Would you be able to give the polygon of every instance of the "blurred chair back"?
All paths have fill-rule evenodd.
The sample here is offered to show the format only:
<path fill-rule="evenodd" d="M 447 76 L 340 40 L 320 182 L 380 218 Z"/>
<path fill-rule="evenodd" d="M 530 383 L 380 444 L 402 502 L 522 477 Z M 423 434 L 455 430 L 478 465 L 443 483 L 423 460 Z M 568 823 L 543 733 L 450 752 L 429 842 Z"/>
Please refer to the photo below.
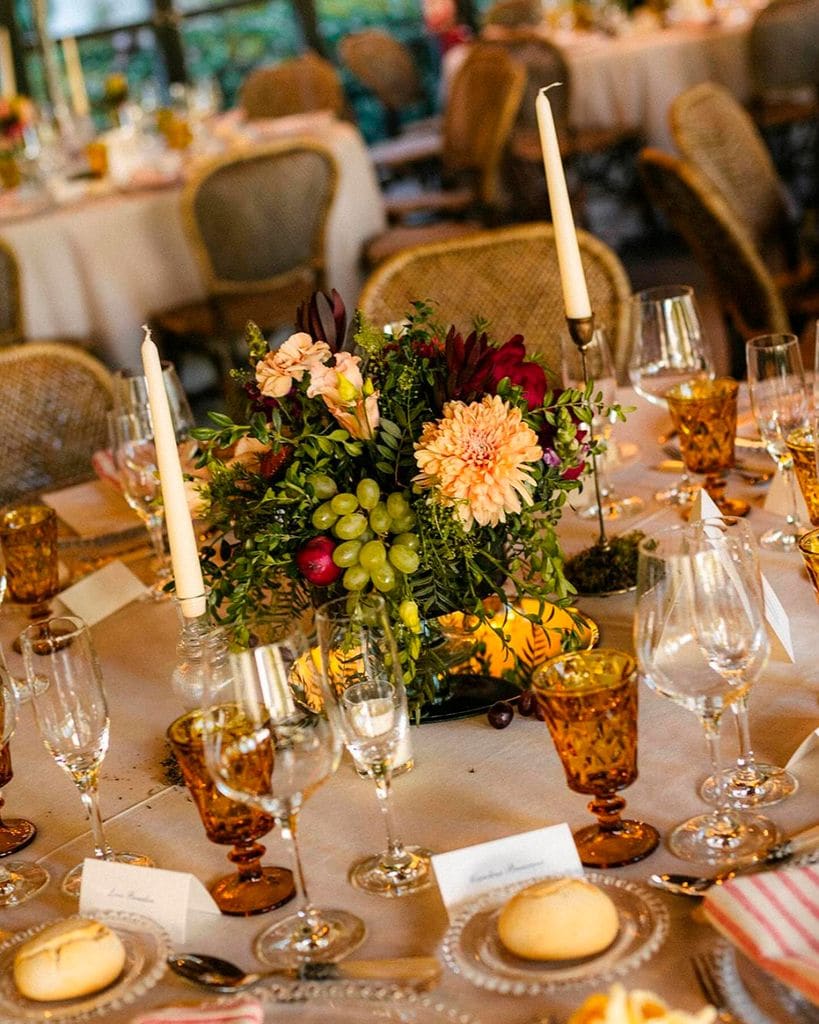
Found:
<path fill-rule="evenodd" d="M 775 250 L 780 264 L 796 270 L 800 262 L 798 228 L 793 203 L 778 175 L 769 151 L 753 119 L 729 91 L 716 83 L 706 82 L 697 85 L 680 94 L 670 106 L 670 119 L 673 137 L 683 157 L 696 167 L 725 200 L 738 220 L 744 225 L 761 251 Z"/>
<path fill-rule="evenodd" d="M 421 245 L 401 251 L 376 268 L 363 287 L 358 306 L 369 321 L 379 326 L 402 319 L 417 298 L 429 299 L 434 305 L 434 316 L 446 326 L 453 323 L 462 331 L 470 330 L 474 316 L 488 320 L 491 336 L 500 343 L 521 332 L 530 351 L 540 353 L 557 376 L 560 372 L 561 335 L 567 335 L 553 226 L 544 222 L 486 230 L 450 241 Z M 613 250 L 581 228 L 578 233 L 582 259 L 596 321 L 607 328 L 619 375 L 625 380 L 628 360 L 628 306 L 631 290 L 627 274 Z"/>
<path fill-rule="evenodd" d="M 23 320 L 21 299 L 19 266 L 13 249 L 0 239 L 0 347 L 23 341 Z"/>
<path fill-rule="evenodd" d="M 339 43 L 338 52 L 343 63 L 353 76 L 374 94 L 386 110 L 388 135 L 397 135 L 400 125 L 400 114 L 402 110 L 425 100 L 425 94 L 415 59 L 409 49 L 397 39 L 388 33 L 378 29 L 367 29 L 346 35 Z"/>
<path fill-rule="evenodd" d="M 500 163 L 522 99 L 526 77 L 525 69 L 507 53 L 500 55 L 496 47 L 484 44 L 474 44 L 452 80 L 444 112 L 442 165 L 445 177 L 456 178 L 466 176 L 471 180 L 481 202 L 488 207 L 497 207 L 501 201 Z"/>
<path fill-rule="evenodd" d="M 775 0 L 757 14 L 750 32 L 750 63 L 759 99 L 764 103 L 768 94 L 775 105 L 780 102 L 784 113 L 788 105 L 787 92 L 797 90 L 807 90 L 807 101 L 796 98 L 791 103 L 796 115 L 800 108 L 809 112 L 812 91 L 813 117 L 816 112 L 817 89 L 819 89 L 819 0 Z"/>
<path fill-rule="evenodd" d="M 510 27 L 531 26 L 539 24 L 543 18 L 543 8 L 539 0 L 496 0 L 484 14 L 481 20 L 483 26 L 499 26 Z"/>
<path fill-rule="evenodd" d="M 197 258 L 206 287 L 207 299 L 155 313 L 150 319 L 166 357 L 178 363 L 186 352 L 203 352 L 213 363 L 228 398 L 232 398 L 229 370 L 246 356 L 240 345 L 247 320 L 254 320 L 264 332 L 293 324 L 294 309 L 316 289 L 325 287 L 325 228 L 337 181 L 337 167 L 331 152 L 307 139 L 290 139 L 263 148 L 219 158 L 206 165 L 184 185 L 181 201 L 183 224 Z"/>
<path fill-rule="evenodd" d="M 286 60 L 276 65 L 256 69 L 249 74 L 241 88 L 239 102 L 249 120 L 280 117 L 302 112 L 321 110 L 330 110 L 340 117 L 346 115 L 347 107 L 342 84 L 335 66 L 311 51 L 298 57 Z"/>
<path fill-rule="evenodd" d="M 0 348 L 0 430 L 4 439 L 0 451 L 0 502 L 7 503 L 34 492 L 68 485 L 93 476 L 91 455 L 107 444 L 106 413 L 113 405 L 113 383 L 111 375 L 102 363 L 80 348 L 61 342 L 30 342 Z"/>
<path fill-rule="evenodd" d="M 687 243 L 697 261 L 710 279 L 731 337 L 731 374 L 741 379 L 745 376 L 744 341 L 757 334 L 790 332 L 791 328 L 784 301 L 776 283 L 764 264 L 748 230 L 737 218 L 728 204 L 696 167 L 685 161 L 658 150 L 648 148 L 641 151 L 639 158 L 640 171 L 650 198 Z"/>

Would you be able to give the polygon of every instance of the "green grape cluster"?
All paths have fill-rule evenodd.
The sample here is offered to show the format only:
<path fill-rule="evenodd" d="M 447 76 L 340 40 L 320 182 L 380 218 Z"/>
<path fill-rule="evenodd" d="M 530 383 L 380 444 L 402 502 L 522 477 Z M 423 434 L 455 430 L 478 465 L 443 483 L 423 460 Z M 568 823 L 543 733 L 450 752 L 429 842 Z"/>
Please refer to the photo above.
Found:
<path fill-rule="evenodd" d="M 312 525 L 319 531 L 328 532 L 339 541 L 332 555 L 335 564 L 345 570 L 342 579 L 343 587 L 350 592 L 362 592 L 370 583 L 380 592 L 387 593 L 395 589 L 403 575 L 410 575 L 418 569 L 420 540 L 414 531 L 415 517 L 405 493 L 397 491 L 384 496 L 377 482 L 367 477 L 359 482 L 354 493 L 338 493 L 335 483 L 330 477 L 317 474 L 310 479 L 314 492 L 323 501 L 312 513 Z M 411 611 L 407 608 L 407 616 L 411 618 Z M 407 622 L 410 629 L 416 624 Z"/>

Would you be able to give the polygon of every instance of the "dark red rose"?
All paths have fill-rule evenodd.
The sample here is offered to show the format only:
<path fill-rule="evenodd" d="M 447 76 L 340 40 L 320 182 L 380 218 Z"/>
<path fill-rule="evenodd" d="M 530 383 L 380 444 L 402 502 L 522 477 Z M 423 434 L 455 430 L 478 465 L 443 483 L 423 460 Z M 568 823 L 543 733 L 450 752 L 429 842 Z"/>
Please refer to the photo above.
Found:
<path fill-rule="evenodd" d="M 334 563 L 332 557 L 336 544 L 331 538 L 323 535 L 315 537 L 308 541 L 296 555 L 295 561 L 302 575 L 313 585 L 323 587 L 328 586 L 338 579 L 343 570 Z"/>
<path fill-rule="evenodd" d="M 508 377 L 512 384 L 521 387 L 529 408 L 533 410 L 542 406 L 545 394 L 549 388 L 546 373 L 540 365 L 526 360 L 526 353 L 523 336 L 516 335 L 492 353 L 488 384 L 491 389 L 496 389 L 501 380 Z"/>

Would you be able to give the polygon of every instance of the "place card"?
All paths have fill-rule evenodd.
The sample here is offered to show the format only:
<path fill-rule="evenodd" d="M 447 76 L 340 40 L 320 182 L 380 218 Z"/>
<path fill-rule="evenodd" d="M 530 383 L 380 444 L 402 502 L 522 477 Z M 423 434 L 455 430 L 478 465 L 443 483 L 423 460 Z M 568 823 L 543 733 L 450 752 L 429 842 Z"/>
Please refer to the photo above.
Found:
<path fill-rule="evenodd" d="M 60 520 L 73 530 L 79 536 L 85 538 L 100 537 L 125 531 L 140 525 L 140 520 L 127 503 L 123 495 L 109 484 L 96 480 L 87 482 L 42 495 L 42 500 L 55 509 Z"/>
<path fill-rule="evenodd" d="M 771 631 L 779 642 L 782 650 L 789 661 L 794 663 L 795 657 L 788 616 L 780 600 L 764 574 L 761 572 L 761 578 L 765 616 Z M 698 492 L 688 521 L 693 522 L 707 518 L 721 518 L 721 512 L 713 500 L 704 488 Z"/>
<path fill-rule="evenodd" d="M 571 832 L 566 822 L 556 825 L 432 856 L 432 862 L 441 894 L 448 911 L 461 902 L 472 899 L 492 890 L 518 882 L 522 884 L 534 878 L 558 875 L 583 876 L 583 869 Z"/>
<path fill-rule="evenodd" d="M 141 598 L 148 592 L 145 586 L 121 561 L 113 561 L 60 593 L 60 600 L 72 614 L 79 616 L 91 627 L 133 601 Z"/>
<path fill-rule="evenodd" d="M 140 914 L 155 921 L 166 929 L 173 943 L 186 942 L 188 916 L 190 912 L 219 915 L 220 911 L 210 894 L 199 879 L 187 873 L 88 858 L 83 863 L 79 909 L 82 914 L 92 915 L 94 911 L 114 911 Z"/>

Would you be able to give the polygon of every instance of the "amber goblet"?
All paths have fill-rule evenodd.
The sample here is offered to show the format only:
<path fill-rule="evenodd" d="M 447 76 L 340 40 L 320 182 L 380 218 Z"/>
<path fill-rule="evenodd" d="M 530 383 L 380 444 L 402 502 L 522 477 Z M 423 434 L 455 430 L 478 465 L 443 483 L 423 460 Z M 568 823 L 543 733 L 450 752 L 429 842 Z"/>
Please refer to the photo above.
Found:
<path fill-rule="evenodd" d="M 814 433 L 808 428 L 803 427 L 793 431 L 786 437 L 786 445 L 793 458 L 794 468 L 805 502 L 812 526 L 819 526 L 819 477 L 817 473 L 817 449 Z"/>
<path fill-rule="evenodd" d="M 543 664 L 535 671 L 532 686 L 563 766 L 569 788 L 576 792 L 593 795 L 587 808 L 598 818 L 597 823 L 574 832 L 574 838 L 582 863 L 587 866 L 609 868 L 639 861 L 651 853 L 659 843 L 659 832 L 650 824 L 620 817 L 627 803 L 618 793 L 637 779 L 637 740 L 638 674 L 635 660 L 626 653 L 611 649 L 599 648 L 561 655 Z"/>
<path fill-rule="evenodd" d="M 745 516 L 751 507 L 744 499 L 730 498 L 725 495 L 725 474 L 734 465 L 739 383 L 726 377 L 713 380 L 698 379 L 676 384 L 666 392 L 666 399 L 674 426 L 678 433 L 683 461 L 688 472 L 705 475 L 704 487 L 723 515 Z"/>
<path fill-rule="evenodd" d="M 57 520 L 55 511 L 50 506 L 33 504 L 13 507 L 4 512 L 0 518 L 0 537 L 5 555 L 8 587 L 10 595 L 15 602 L 29 606 L 29 616 L 33 619 L 45 618 L 50 612 L 50 603 L 59 591 Z"/>
<path fill-rule="evenodd" d="M 202 711 L 194 710 L 176 719 L 167 730 L 167 737 L 204 826 L 207 838 L 213 843 L 233 846 L 227 858 L 237 866 L 237 872 L 221 878 L 210 887 L 210 892 L 222 913 L 237 916 L 248 916 L 266 912 L 286 904 L 295 894 L 292 872 L 285 868 L 260 864 L 266 848 L 256 841 L 270 831 L 275 825 L 273 817 L 256 808 L 236 802 L 220 793 L 206 767 L 203 743 L 203 733 L 208 719 Z"/>

